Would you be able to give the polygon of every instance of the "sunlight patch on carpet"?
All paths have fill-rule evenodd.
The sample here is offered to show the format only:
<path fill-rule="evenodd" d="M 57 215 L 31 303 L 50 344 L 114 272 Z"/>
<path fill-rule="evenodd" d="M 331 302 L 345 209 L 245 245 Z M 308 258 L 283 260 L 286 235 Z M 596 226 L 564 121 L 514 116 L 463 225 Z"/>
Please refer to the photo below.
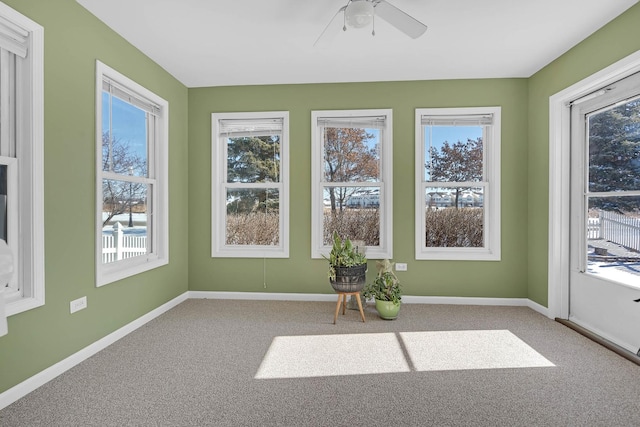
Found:
<path fill-rule="evenodd" d="M 554 367 L 552 363 L 508 330 L 472 330 L 468 331 L 439 331 L 298 336 L 280 336 L 274 338 L 255 376 L 256 379 L 295 378 L 393 373 L 420 371 Z M 406 352 L 410 360 L 405 357 Z"/>
<path fill-rule="evenodd" d="M 465 331 L 404 332 L 400 333 L 414 368 L 419 371 L 521 368 L 536 367 L 548 367 L 556 366 L 508 330 L 471 330 Z"/>
<path fill-rule="evenodd" d="M 356 334 L 301 336 L 281 336 L 274 338 L 255 377 L 256 379 L 277 378 L 295 378 L 403 372 L 409 372 L 410 370 L 398 341 L 394 333 L 375 333 L 371 334 Z"/>

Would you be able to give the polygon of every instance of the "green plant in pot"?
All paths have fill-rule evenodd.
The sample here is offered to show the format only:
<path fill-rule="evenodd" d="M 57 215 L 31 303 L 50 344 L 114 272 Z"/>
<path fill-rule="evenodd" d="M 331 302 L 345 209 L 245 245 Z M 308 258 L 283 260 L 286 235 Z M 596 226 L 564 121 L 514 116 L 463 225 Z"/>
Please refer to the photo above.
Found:
<path fill-rule="evenodd" d="M 325 256 L 329 263 L 328 277 L 333 288 L 338 292 L 360 292 L 364 286 L 366 280 L 367 262 L 365 254 L 360 252 L 347 237 L 343 239 L 334 231 L 332 249 L 328 257 Z"/>
<path fill-rule="evenodd" d="M 393 271 L 393 263 L 388 260 L 376 261 L 378 273 L 373 283 L 367 285 L 364 289 L 363 293 L 366 299 L 375 298 L 375 306 L 377 311 L 381 318 L 388 320 L 392 320 L 396 318 L 400 310 L 401 298 L 401 286 L 399 280 Z"/>

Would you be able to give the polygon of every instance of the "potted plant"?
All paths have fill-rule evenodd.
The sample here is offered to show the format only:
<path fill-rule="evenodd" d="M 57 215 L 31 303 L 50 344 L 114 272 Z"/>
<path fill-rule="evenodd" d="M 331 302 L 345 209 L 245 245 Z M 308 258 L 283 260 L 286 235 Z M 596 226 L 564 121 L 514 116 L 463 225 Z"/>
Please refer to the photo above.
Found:
<path fill-rule="evenodd" d="M 357 249 L 348 238 L 343 239 L 334 231 L 332 249 L 328 257 L 324 256 L 329 262 L 329 267 L 328 276 L 331 284 L 335 291 L 340 292 L 360 292 L 364 286 L 366 280 L 367 262 L 366 256 Z"/>
<path fill-rule="evenodd" d="M 388 320 L 392 320 L 396 318 L 400 309 L 401 299 L 401 288 L 399 280 L 393 271 L 393 263 L 388 260 L 376 261 L 378 273 L 373 283 L 367 285 L 364 289 L 364 294 L 365 298 L 374 298 L 376 309 L 381 318 Z"/>

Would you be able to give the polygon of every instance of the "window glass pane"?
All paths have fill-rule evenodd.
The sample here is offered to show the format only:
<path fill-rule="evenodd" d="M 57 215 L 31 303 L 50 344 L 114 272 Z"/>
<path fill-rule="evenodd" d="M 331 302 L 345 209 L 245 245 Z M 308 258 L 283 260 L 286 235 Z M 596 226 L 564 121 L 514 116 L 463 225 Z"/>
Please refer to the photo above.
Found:
<path fill-rule="evenodd" d="M 251 136 L 227 139 L 227 182 L 255 183 L 276 182 L 280 182 L 280 149 L 281 139 L 279 134 L 264 136 Z"/>
<path fill-rule="evenodd" d="M 613 191 L 640 190 L 640 99 L 636 99 L 617 107 L 591 115 L 588 122 L 589 144 L 589 192 L 608 192 Z"/>
<path fill-rule="evenodd" d="M 496 107 L 416 109 L 416 123 L 421 124 L 416 136 L 416 147 L 422 154 L 415 159 L 417 173 L 415 230 L 416 259 L 459 260 L 500 260 L 501 255 L 500 220 L 500 175 L 501 107 Z"/>
<path fill-rule="evenodd" d="M 367 246 L 380 246 L 380 187 L 324 187 L 323 194 L 324 209 L 323 213 L 323 245 L 331 245 L 334 231 L 343 237 L 347 237 L 355 242 L 361 242 Z"/>
<path fill-rule="evenodd" d="M 440 182 L 476 182 L 483 181 L 483 126 L 425 126 L 424 131 L 425 138 L 424 145 L 425 161 L 424 174 L 425 182 L 433 181 Z"/>
<path fill-rule="evenodd" d="M 147 121 L 147 113 L 143 110 L 104 91 L 103 90 L 102 103 L 102 150 L 103 170 L 125 175 L 142 176 L 148 176 Z"/>
<path fill-rule="evenodd" d="M 126 181 L 103 179 L 102 238 L 102 263 L 108 263 L 147 254 L 151 245 L 150 238 L 147 232 L 149 224 L 148 205 L 151 189 L 148 185 Z"/>
<path fill-rule="evenodd" d="M 97 170 L 97 193 L 101 194 L 97 212 L 96 237 L 96 286 L 102 286 L 124 278 L 168 264 L 168 189 L 166 185 L 168 128 L 168 102 L 99 61 L 96 61 L 96 82 L 101 89 L 96 108 L 99 112 L 96 125 L 98 130 L 97 147 L 99 151 Z"/>
<path fill-rule="evenodd" d="M 212 113 L 212 165 L 212 194 L 212 257 L 282 258 L 288 257 L 288 208 L 285 204 L 288 200 L 288 111 L 267 111 L 269 112 Z"/>
<path fill-rule="evenodd" d="M 359 128 L 353 127 L 345 128 L 323 127 L 323 179 L 327 182 L 375 182 L 380 181 L 381 168 L 380 163 L 380 129 Z"/>
<path fill-rule="evenodd" d="M 380 203 L 380 187 L 348 187 L 324 187 L 323 200 L 324 206 L 332 211 L 341 211 L 347 208 L 378 208 Z"/>
<path fill-rule="evenodd" d="M 425 247 L 484 247 L 484 193 L 483 188 L 470 187 L 450 188 L 440 188 L 430 187 L 425 189 Z"/>
<path fill-rule="evenodd" d="M 8 236 L 7 226 L 8 224 L 8 207 L 7 203 L 8 191 L 8 165 L 0 165 L 0 238 L 8 242 L 7 238 Z"/>
<path fill-rule="evenodd" d="M 280 215 L 280 195 L 278 189 L 266 189 L 257 188 L 253 189 L 228 189 L 226 201 L 226 245 L 255 245 L 278 246 L 280 237 L 279 233 Z"/>
<path fill-rule="evenodd" d="M 367 256 L 372 259 L 393 258 L 392 195 L 392 163 L 393 125 L 391 109 L 373 109 L 369 110 L 336 110 L 312 111 L 312 123 L 315 127 L 312 137 L 313 148 L 312 153 L 312 258 L 318 258 L 329 255 L 332 245 L 334 232 L 350 239 L 355 245 L 365 247 Z"/>

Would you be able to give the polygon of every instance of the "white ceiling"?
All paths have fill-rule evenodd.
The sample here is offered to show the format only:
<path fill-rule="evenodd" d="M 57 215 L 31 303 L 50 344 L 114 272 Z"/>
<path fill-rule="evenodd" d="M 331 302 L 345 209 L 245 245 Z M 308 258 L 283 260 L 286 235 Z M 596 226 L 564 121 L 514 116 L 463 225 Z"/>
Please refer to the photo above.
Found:
<path fill-rule="evenodd" d="M 429 26 L 427 32 L 418 39 L 412 39 L 380 19 L 376 19 L 376 35 L 371 37 L 370 30 L 339 31 L 329 47 L 313 47 L 314 43 L 340 7 L 346 4 L 345 0 L 76 0 L 82 5 L 188 87 L 298 83 L 524 77 L 530 76 L 633 5 L 639 0 L 390 0 L 388 2 Z"/>

